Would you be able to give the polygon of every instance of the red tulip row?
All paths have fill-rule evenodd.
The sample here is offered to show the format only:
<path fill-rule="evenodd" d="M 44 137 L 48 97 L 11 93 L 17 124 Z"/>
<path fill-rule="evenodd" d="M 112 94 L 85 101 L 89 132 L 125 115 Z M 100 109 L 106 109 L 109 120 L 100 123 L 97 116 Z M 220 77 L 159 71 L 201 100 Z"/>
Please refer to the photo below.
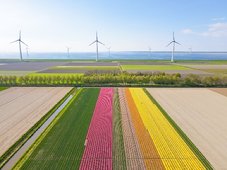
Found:
<path fill-rule="evenodd" d="M 111 170 L 112 168 L 112 117 L 113 107 L 112 109 L 113 102 L 113 98 L 114 90 L 111 88 L 102 88 L 99 95 L 94 112 L 88 132 L 85 142 L 85 149 L 80 166 L 80 169 L 84 170 L 91 169 L 100 169 Z"/>

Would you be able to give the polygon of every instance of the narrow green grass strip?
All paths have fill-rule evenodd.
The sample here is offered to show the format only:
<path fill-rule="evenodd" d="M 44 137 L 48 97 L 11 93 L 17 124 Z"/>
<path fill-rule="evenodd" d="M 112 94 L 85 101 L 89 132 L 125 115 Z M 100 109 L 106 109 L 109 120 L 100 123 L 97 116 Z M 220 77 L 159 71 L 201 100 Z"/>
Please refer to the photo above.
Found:
<path fill-rule="evenodd" d="M 99 92 L 99 88 L 89 88 L 85 89 L 80 89 L 81 92 L 77 93 L 73 98 L 67 105 L 59 114 L 49 126 L 41 135 L 27 152 L 20 160 L 15 166 L 14 169 L 40 169 L 44 170 L 55 169 L 78 169 L 79 167 L 82 156 L 84 149 L 84 144 L 87 132 Z"/>
<path fill-rule="evenodd" d="M 124 143 L 122 127 L 122 123 L 121 119 L 120 108 L 119 97 L 117 88 L 115 88 L 113 108 L 114 109 L 113 112 L 113 169 L 116 170 L 122 170 L 127 169 L 126 166 L 126 159 L 125 154 Z"/>
<path fill-rule="evenodd" d="M 0 168 L 2 168 L 9 159 L 20 149 L 33 134 L 40 128 L 53 113 L 58 109 L 71 94 L 74 93 L 75 89 L 74 87 L 73 89 L 64 96 L 54 107 L 50 110 L 36 123 L 22 136 L 0 157 Z"/>
<path fill-rule="evenodd" d="M 205 158 L 205 157 L 193 143 L 181 129 L 168 114 L 161 106 L 151 95 L 146 89 L 143 89 L 144 91 L 151 100 L 159 109 L 165 117 L 170 123 L 174 128 L 176 131 L 181 137 L 184 141 L 186 143 L 196 156 L 201 162 L 207 170 L 213 170 L 213 168 L 209 161 Z"/>
<path fill-rule="evenodd" d="M 145 70 L 160 71 L 175 70 L 192 70 L 188 68 L 183 66 L 177 65 L 121 65 L 122 69 L 126 71 L 129 70 Z"/>
<path fill-rule="evenodd" d="M 8 87 L 0 87 L 0 91 L 6 90 Z"/>

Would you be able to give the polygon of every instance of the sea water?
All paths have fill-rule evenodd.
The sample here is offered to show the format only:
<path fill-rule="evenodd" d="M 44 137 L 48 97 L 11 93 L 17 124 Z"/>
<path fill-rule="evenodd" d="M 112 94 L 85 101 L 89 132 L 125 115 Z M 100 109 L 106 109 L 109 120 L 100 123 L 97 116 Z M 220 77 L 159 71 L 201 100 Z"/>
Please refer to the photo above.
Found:
<path fill-rule="evenodd" d="M 172 55 L 171 52 L 154 52 L 140 51 L 138 52 L 134 51 L 130 51 L 128 52 L 111 52 L 109 57 L 109 52 L 100 52 L 99 55 L 99 59 L 122 60 L 170 60 Z M 58 52 L 60 53 L 54 52 L 56 53 L 30 53 L 28 56 L 25 52 L 22 57 L 25 59 L 78 59 L 95 60 L 96 58 L 96 53 L 88 52 L 72 52 L 68 57 L 67 53 Z M 227 52 L 178 52 L 176 53 L 175 54 L 175 60 L 227 60 Z M 0 59 L 19 59 L 19 54 L 17 53 L 0 53 Z"/>

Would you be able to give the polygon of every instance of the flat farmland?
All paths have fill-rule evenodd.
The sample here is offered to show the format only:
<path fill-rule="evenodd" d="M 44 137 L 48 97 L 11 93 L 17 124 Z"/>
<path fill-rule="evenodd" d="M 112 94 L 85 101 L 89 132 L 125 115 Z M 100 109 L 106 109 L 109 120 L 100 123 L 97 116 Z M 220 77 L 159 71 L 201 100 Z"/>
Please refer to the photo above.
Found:
<path fill-rule="evenodd" d="M 182 127 L 180 122 L 171 120 L 172 115 L 164 111 L 151 95 L 145 90 L 141 88 L 101 88 L 82 88 L 77 90 L 73 97 L 67 105 L 33 144 L 16 164 L 13 169 L 81 169 L 85 170 L 90 169 L 110 170 L 115 169 L 206 169 L 213 169 L 207 160 L 207 156 L 204 151 L 188 132 L 195 131 L 198 139 L 202 138 L 199 130 L 195 130 L 196 126 L 192 123 L 190 129 L 178 128 Z M 227 98 L 223 90 L 212 89 L 207 91 L 220 97 Z M 189 114 L 192 120 L 196 122 L 197 117 Z M 204 129 L 208 129 L 201 123 L 204 133 L 208 133 Z M 208 147 L 214 147 L 208 144 L 204 146 L 206 151 Z M 185 111 L 183 107 L 180 113 L 183 115 Z M 190 120 L 184 119 L 186 126 Z M 192 112 L 190 108 L 185 108 Z M 198 103 L 196 107 L 201 105 Z M 209 124 L 205 126 L 213 126 Z"/>
<path fill-rule="evenodd" d="M 118 72 L 120 71 L 118 66 L 111 66 L 107 64 L 107 66 L 103 65 L 96 65 L 98 66 L 90 65 L 86 65 L 88 66 L 84 65 L 80 66 L 78 65 L 74 66 L 76 65 L 62 66 L 57 66 L 44 70 L 40 71 L 40 73 L 85 73 L 91 71 L 104 72 L 108 72 L 113 71 Z"/>
<path fill-rule="evenodd" d="M 128 70 L 148 70 L 159 71 L 174 70 L 191 70 L 188 68 L 183 66 L 177 65 L 123 65 L 121 66 L 123 70 L 127 71 Z"/>
<path fill-rule="evenodd" d="M 62 111 L 32 146 L 25 154 L 22 158 L 16 165 L 13 169 L 48 169 L 78 169 L 82 158 L 85 147 L 85 141 L 90 122 L 92 117 L 95 106 L 99 93 L 99 89 L 95 88 L 87 88 L 77 92 L 77 93 L 66 107 Z"/>
<path fill-rule="evenodd" d="M 158 107 L 141 88 L 129 88 L 130 92 L 144 125 L 148 132 L 160 156 L 160 158 L 164 165 L 165 169 L 205 169 L 202 163 L 194 153 L 193 151 L 183 139 L 181 135 L 180 135 Z M 150 159 L 156 159 L 151 155 Z M 155 160 L 152 164 L 156 164 Z M 159 161 L 157 165 L 160 166 Z M 156 155 L 158 154 L 153 154 Z"/>
<path fill-rule="evenodd" d="M 112 131 L 112 127 L 113 97 L 114 92 L 112 88 L 101 88 L 100 92 L 93 115 L 85 141 L 85 148 L 81 162 L 80 167 L 81 170 L 96 169 L 112 169 L 112 138 L 113 140 Z"/>
<path fill-rule="evenodd" d="M 158 88 L 151 88 L 146 90 L 150 91 L 149 92 L 178 125 L 208 160 L 212 165 L 216 169 L 225 169 L 227 166 L 227 131 L 226 127 L 227 117 L 227 103 L 226 90 L 222 89 L 195 89 L 180 89 L 176 88 L 172 89 Z"/>
<path fill-rule="evenodd" d="M 121 113 L 122 125 L 123 136 L 124 142 L 125 154 L 126 160 L 126 164 L 128 169 L 145 169 L 145 167 L 143 159 L 139 145 L 136 135 L 134 127 L 131 119 L 130 112 L 130 111 L 126 102 L 126 98 L 124 94 L 124 89 L 120 88 L 119 89 L 119 96 Z"/>
<path fill-rule="evenodd" d="M 42 87 L 17 87 L 13 88 L 10 88 L 0 92 L 0 130 L 0 156 L 12 145 L 25 133 L 38 121 L 60 100 L 71 90 L 71 88 L 55 87 L 50 87 L 46 88 Z"/>
<path fill-rule="evenodd" d="M 217 74 L 227 74 L 227 65 L 225 64 L 205 64 L 207 65 L 203 64 L 199 65 L 200 64 L 193 64 L 195 65 L 191 64 L 184 64 L 181 66 L 189 67 L 189 68 L 198 70 L 210 73 Z"/>
<path fill-rule="evenodd" d="M 33 61 L 27 61 L 19 62 L 21 61 L 17 61 L 13 62 L 8 62 L 0 63 L 0 71 L 25 71 L 29 72 L 33 71 L 37 71 L 49 68 L 50 67 L 59 66 L 57 65 L 62 65 L 66 64 L 66 62 L 62 62 L 52 61 L 51 62 L 45 61 L 46 62 L 39 61 L 41 62 Z"/>
<path fill-rule="evenodd" d="M 212 74 L 201 70 L 199 70 L 192 68 L 186 67 L 182 65 L 170 64 L 161 64 L 157 63 L 156 66 L 153 62 L 153 64 L 141 65 L 121 65 L 122 70 L 131 73 L 135 73 L 139 72 L 146 73 L 163 72 L 167 73 L 168 74 L 174 74 L 179 73 L 183 75 L 193 74 L 200 75 L 208 75 Z"/>

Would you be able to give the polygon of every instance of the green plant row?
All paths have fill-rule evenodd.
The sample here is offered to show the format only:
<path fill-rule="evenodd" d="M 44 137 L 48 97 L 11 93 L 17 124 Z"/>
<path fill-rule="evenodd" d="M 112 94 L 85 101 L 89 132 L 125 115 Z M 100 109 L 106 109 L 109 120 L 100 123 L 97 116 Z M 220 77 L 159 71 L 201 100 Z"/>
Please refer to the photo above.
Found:
<path fill-rule="evenodd" d="M 19 139 L 0 157 L 0 168 L 2 168 L 9 159 L 21 148 L 24 144 L 46 121 L 64 102 L 75 90 L 74 88 L 66 94 L 54 107 L 50 110 L 36 123 Z"/>
<path fill-rule="evenodd" d="M 126 161 L 124 145 L 123 133 L 122 126 L 122 122 L 120 110 L 120 105 L 119 101 L 118 88 L 115 88 L 114 91 L 115 91 L 114 94 L 113 111 L 113 168 L 114 170 L 127 169 L 126 165 Z"/>
<path fill-rule="evenodd" d="M 38 138 L 18 162 L 13 169 L 36 169 L 37 167 L 44 170 L 47 169 L 78 169 L 81 161 L 82 155 L 84 151 L 84 145 L 88 128 L 92 117 L 97 98 L 99 93 L 99 89 L 95 88 L 90 88 L 88 89 L 79 89 L 71 100 L 51 123 L 48 127 Z"/>
<path fill-rule="evenodd" d="M 161 106 L 152 96 L 146 89 L 143 89 L 144 91 L 147 95 L 152 101 L 159 109 L 165 117 L 174 128 L 179 135 L 181 136 L 184 141 L 190 148 L 197 157 L 200 160 L 207 170 L 213 170 L 213 168 L 209 161 L 205 158 L 205 157 L 194 144 L 188 137 L 175 122 Z"/>

